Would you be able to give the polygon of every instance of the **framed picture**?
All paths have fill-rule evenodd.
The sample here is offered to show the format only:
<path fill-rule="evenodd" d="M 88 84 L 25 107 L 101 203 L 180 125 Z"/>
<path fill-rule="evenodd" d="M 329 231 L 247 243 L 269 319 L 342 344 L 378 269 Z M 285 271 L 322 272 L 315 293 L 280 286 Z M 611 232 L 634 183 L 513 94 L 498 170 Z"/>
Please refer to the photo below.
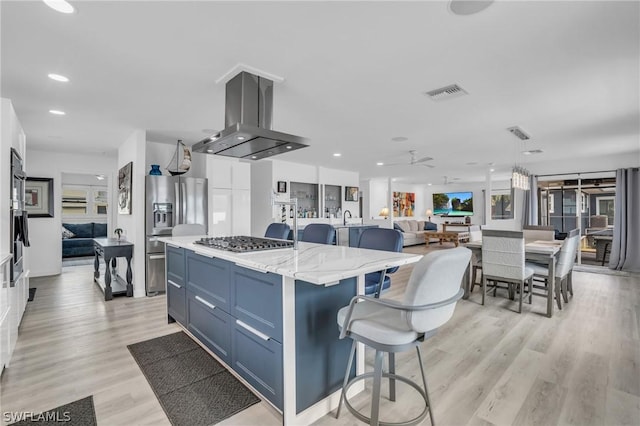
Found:
<path fill-rule="evenodd" d="M 54 217 L 53 178 L 37 178 L 27 177 L 25 185 L 25 208 L 28 213 L 29 217 Z"/>
<path fill-rule="evenodd" d="M 345 189 L 345 201 L 358 201 L 358 194 L 359 188 L 357 187 L 346 186 Z"/>
<path fill-rule="evenodd" d="M 280 193 L 286 193 L 287 191 L 287 185 L 286 181 L 278 181 L 277 184 L 277 192 Z"/>
<path fill-rule="evenodd" d="M 118 214 L 131 214 L 131 207 L 132 171 L 132 161 L 119 169 L 118 178 Z"/>

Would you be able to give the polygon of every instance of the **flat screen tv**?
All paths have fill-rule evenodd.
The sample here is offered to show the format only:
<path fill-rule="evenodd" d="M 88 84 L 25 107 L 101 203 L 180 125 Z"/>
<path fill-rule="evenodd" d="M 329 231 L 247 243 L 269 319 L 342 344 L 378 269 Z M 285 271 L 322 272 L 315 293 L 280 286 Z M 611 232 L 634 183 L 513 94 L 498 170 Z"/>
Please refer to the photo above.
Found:
<path fill-rule="evenodd" d="M 458 216 L 473 216 L 473 196 L 472 192 L 449 192 L 445 193 L 433 193 L 433 212 L 435 215 Z"/>

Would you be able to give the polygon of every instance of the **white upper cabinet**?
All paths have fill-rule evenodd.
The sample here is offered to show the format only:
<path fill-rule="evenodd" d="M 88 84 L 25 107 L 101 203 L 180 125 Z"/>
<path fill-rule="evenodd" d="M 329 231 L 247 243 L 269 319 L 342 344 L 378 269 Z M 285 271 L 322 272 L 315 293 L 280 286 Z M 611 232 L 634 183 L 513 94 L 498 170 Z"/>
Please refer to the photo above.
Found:
<path fill-rule="evenodd" d="M 207 176 L 209 179 L 209 185 L 214 188 L 229 189 L 241 189 L 246 190 L 250 189 L 250 173 L 251 168 L 249 163 L 240 162 L 232 159 L 218 158 L 214 156 L 207 156 Z"/>

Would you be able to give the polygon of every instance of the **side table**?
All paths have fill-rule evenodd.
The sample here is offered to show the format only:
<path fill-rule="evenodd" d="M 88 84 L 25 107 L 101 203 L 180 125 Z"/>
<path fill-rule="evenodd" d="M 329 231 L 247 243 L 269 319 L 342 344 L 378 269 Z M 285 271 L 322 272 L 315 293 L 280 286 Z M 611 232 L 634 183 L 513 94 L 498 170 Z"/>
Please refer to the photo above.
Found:
<path fill-rule="evenodd" d="M 108 238 L 93 238 L 95 251 L 94 270 L 94 281 L 100 286 L 104 293 L 105 301 L 112 300 L 114 296 L 120 295 L 133 296 L 132 273 L 131 263 L 133 252 L 133 244 L 125 240 L 112 239 Z M 126 283 L 117 275 L 116 266 L 116 257 L 125 257 L 127 260 Z M 100 256 L 104 258 L 105 265 L 104 284 L 100 278 L 99 261 Z"/>

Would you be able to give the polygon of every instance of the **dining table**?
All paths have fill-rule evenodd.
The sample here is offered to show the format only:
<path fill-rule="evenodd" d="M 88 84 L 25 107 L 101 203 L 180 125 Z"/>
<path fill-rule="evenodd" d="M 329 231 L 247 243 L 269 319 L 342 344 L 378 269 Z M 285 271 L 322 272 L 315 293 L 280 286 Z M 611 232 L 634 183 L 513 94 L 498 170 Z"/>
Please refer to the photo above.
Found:
<path fill-rule="evenodd" d="M 547 287 L 547 317 L 552 317 L 554 309 L 553 304 L 554 294 L 560 301 L 560 288 L 555 286 L 555 270 L 561 247 L 564 241 L 560 240 L 538 240 L 525 243 L 525 259 L 528 261 L 547 264 L 548 268 Z M 467 268 L 463 282 L 464 294 L 463 299 L 469 299 L 472 276 L 471 270 L 472 268 L 471 261 Z M 480 258 L 482 250 L 482 239 L 469 242 L 464 245 Z"/>

